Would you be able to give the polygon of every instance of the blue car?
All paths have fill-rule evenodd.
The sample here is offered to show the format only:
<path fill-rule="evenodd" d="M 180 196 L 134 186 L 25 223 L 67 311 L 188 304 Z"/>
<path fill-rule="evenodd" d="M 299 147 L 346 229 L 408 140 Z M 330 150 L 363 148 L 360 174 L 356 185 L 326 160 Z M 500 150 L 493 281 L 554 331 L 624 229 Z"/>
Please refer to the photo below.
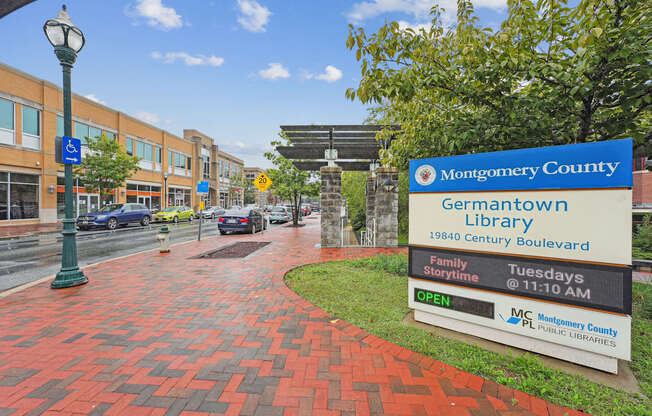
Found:
<path fill-rule="evenodd" d="M 151 220 L 151 212 L 145 205 L 134 203 L 127 203 L 125 204 L 109 204 L 105 206 L 98 211 L 88 213 L 77 218 L 77 225 L 80 230 L 87 230 L 94 227 L 103 227 L 109 230 L 113 230 L 120 226 L 125 226 L 131 223 L 139 223 L 143 226 L 149 225 Z"/>

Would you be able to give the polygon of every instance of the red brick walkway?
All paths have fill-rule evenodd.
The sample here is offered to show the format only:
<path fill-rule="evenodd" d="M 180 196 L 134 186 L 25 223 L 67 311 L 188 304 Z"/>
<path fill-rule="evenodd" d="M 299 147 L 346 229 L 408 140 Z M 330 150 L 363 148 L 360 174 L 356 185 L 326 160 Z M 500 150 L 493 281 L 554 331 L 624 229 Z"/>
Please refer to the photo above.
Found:
<path fill-rule="evenodd" d="M 46 282 L 0 300 L 0 415 L 102 415 L 296 415 L 319 414 L 338 415 L 359 414 L 478 415 L 577 414 L 422 356 L 371 335 L 344 322 L 331 323 L 332 318 L 288 289 L 281 278 L 288 269 L 305 263 L 369 255 L 381 251 L 370 249 L 322 250 L 314 248 L 319 236 L 318 220 L 306 220 L 311 225 L 298 229 L 282 227 L 264 235 L 219 237 L 174 247 L 169 256 L 148 252 L 86 268 L 91 282 L 83 287 L 52 291 Z M 245 259 L 195 260 L 187 259 L 204 251 L 239 240 L 272 241 L 269 245 Z"/>

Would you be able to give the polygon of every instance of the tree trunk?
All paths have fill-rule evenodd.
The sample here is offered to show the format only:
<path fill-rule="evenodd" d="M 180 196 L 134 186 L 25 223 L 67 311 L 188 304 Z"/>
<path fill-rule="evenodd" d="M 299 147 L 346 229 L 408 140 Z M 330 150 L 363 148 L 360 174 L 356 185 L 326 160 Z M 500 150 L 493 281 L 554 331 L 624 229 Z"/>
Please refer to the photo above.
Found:
<path fill-rule="evenodd" d="M 297 204 L 297 193 L 295 192 L 293 192 L 293 225 L 298 225 L 298 211 L 296 206 Z"/>

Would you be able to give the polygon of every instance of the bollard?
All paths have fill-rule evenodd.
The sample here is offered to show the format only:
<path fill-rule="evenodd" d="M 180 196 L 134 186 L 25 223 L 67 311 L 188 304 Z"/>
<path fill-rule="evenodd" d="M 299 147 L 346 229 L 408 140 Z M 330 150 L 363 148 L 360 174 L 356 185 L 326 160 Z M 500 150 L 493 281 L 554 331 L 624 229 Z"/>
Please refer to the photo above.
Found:
<path fill-rule="evenodd" d="M 163 225 L 159 231 L 159 232 L 156 238 L 159 241 L 161 245 L 160 249 L 160 253 L 168 253 L 170 252 L 170 248 L 169 242 L 170 234 L 167 225 Z"/>

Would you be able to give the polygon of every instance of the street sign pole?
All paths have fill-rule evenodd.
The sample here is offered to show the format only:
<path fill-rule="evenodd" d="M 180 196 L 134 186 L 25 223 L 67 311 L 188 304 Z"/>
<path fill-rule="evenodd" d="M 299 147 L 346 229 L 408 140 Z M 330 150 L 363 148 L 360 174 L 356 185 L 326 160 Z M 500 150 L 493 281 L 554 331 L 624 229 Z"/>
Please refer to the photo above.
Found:
<path fill-rule="evenodd" d="M 200 209 L 199 221 L 198 234 L 198 241 L 201 241 L 201 231 L 202 227 L 203 215 L 204 202 L 205 201 L 201 200 L 203 196 L 209 192 L 209 181 L 201 181 L 197 183 L 197 192 L 200 197 L 199 205 Z"/>

